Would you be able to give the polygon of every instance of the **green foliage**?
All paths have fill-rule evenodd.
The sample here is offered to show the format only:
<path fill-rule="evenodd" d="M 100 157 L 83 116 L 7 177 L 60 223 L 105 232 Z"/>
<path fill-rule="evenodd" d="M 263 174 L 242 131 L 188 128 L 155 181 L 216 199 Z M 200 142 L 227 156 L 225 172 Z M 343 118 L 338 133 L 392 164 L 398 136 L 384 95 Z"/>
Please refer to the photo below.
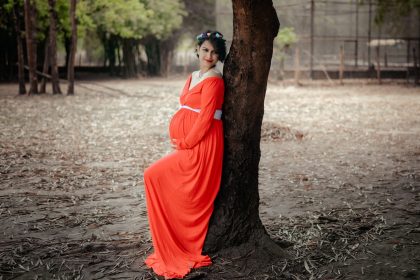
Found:
<path fill-rule="evenodd" d="M 92 23 L 101 33 L 116 35 L 123 38 L 141 38 L 147 27 L 147 19 L 150 15 L 150 12 L 146 10 L 144 4 L 137 0 L 115 0 L 111 1 L 103 0 L 87 0 L 87 12 L 92 18 Z"/>
<path fill-rule="evenodd" d="M 48 0 L 31 0 L 35 2 L 36 12 L 36 18 L 37 38 L 40 42 L 45 39 L 48 33 L 50 23 L 50 19 L 49 8 Z M 57 12 L 59 20 L 58 25 L 58 30 L 65 31 L 69 30 L 70 26 L 69 17 L 69 5 L 68 0 L 57 0 L 56 7 Z M 1 9 L 5 9 L 6 13 L 11 14 L 15 0 L 7 0 L 0 8 Z M 24 10 L 23 0 L 18 0 L 19 5 L 20 9 Z M 1 18 L 4 17 L 0 17 L 0 29 L 1 27 Z"/>
<path fill-rule="evenodd" d="M 179 0 L 79 0 L 77 4 L 77 9 L 76 14 L 78 25 L 78 32 L 79 38 L 83 38 L 88 31 L 98 30 L 100 33 L 117 36 L 121 38 L 141 39 L 146 36 L 151 35 L 159 39 L 164 39 L 171 35 L 173 31 L 181 26 L 183 19 L 186 15 L 184 3 Z M 48 33 L 49 21 L 50 21 L 48 0 L 34 0 L 37 11 L 37 35 L 39 40 L 43 40 Z M 69 0 L 57 0 L 56 7 L 58 18 L 58 32 L 61 42 L 64 36 L 70 36 Z M 11 17 L 14 1 L 12 0 L 4 0 L 0 6 L 0 10 L 2 14 L 0 18 L 0 28 L 12 28 L 10 21 L 6 19 L 3 15 L 8 15 L 7 19 Z M 23 0 L 18 0 L 22 8 L 23 10 Z"/>
<path fill-rule="evenodd" d="M 88 1 L 80 0 L 77 3 L 76 8 L 77 30 L 79 41 L 79 42 L 86 36 L 89 31 L 95 30 L 96 26 L 94 22 Z M 70 21 L 69 23 L 69 28 L 70 26 Z"/>
<path fill-rule="evenodd" d="M 8 26 L 11 25 L 10 20 L 12 16 L 13 2 L 12 0 L 7 0 L 9 1 L 6 1 L 0 5 L 0 15 L 1 13 L 0 20 L 0 29 L 4 29 L 5 30 L 10 29 L 14 26 Z"/>
<path fill-rule="evenodd" d="M 287 50 L 291 45 L 296 43 L 298 39 L 293 27 L 284 27 L 282 28 L 281 28 L 276 38 L 275 39 L 275 46 L 281 50 Z"/>
<path fill-rule="evenodd" d="M 11 13 L 13 8 L 14 2 L 16 1 L 12 0 L 6 0 L 0 7 L 0 8 L 2 12 Z M 23 0 L 20 0 L 22 1 L 18 1 L 20 2 L 20 6 L 23 6 Z M 1 19 L 2 18 L 4 17 L 0 17 L 0 21 Z"/>
<path fill-rule="evenodd" d="M 159 39 L 165 39 L 170 36 L 172 32 L 176 29 L 180 27 L 183 21 L 183 16 L 187 15 L 183 2 L 166 0 L 167 1 L 157 0 L 149 0 L 148 7 L 151 12 L 151 16 L 149 19 L 149 28 L 148 32 L 154 36 Z"/>
<path fill-rule="evenodd" d="M 378 8 L 375 18 L 375 23 L 379 25 L 383 24 L 386 20 L 387 22 L 392 21 L 397 22 L 403 16 L 410 14 L 413 10 L 417 10 L 417 13 L 420 14 L 420 0 L 375 0 Z"/>
<path fill-rule="evenodd" d="M 70 37 L 71 35 L 71 27 L 69 9 L 70 11 L 70 1 L 68 0 L 57 0 L 56 7 L 56 9 L 58 17 L 58 27 L 59 33 L 64 33 L 63 35 Z M 45 0 L 43 1 L 47 1 L 49 0 Z"/>
<path fill-rule="evenodd" d="M 49 8 L 48 0 L 34 0 L 36 8 L 36 27 L 38 32 L 36 34 L 38 40 L 41 41 L 45 39 L 48 33 L 50 23 L 50 19 Z M 58 0 L 61 1 L 65 1 L 63 0 Z"/>
<path fill-rule="evenodd" d="M 97 28 L 100 33 L 117 36 L 121 38 L 140 39 L 148 35 L 153 35 L 158 38 L 166 38 L 173 30 L 181 25 L 183 15 L 185 15 L 184 8 L 181 2 L 170 0 L 141 0 L 143 1 L 135 0 L 83 0 L 80 1 L 77 15 L 86 28 Z"/>
<path fill-rule="evenodd" d="M 85 44 L 84 48 L 91 48 L 86 52 L 96 59 L 105 54 L 107 60 L 108 52 L 115 54 L 116 49 L 123 39 L 128 39 L 138 45 L 141 39 L 150 37 L 161 41 L 179 37 L 178 33 L 183 23 L 184 17 L 188 14 L 186 11 L 185 0 L 78 0 L 76 8 L 77 32 L 79 44 Z M 57 46 L 61 51 L 65 39 L 70 37 L 71 29 L 69 10 L 70 0 L 57 0 L 55 7 L 58 16 L 57 29 Z M 38 42 L 44 41 L 49 33 L 50 19 L 50 9 L 48 0 L 32 0 L 36 5 L 36 34 Z M 13 4 L 18 1 L 23 12 L 23 0 L 3 0 L 0 4 L 0 28 L 12 33 L 14 29 L 13 14 Z M 190 0 L 195 5 L 200 6 L 200 4 Z"/>
<path fill-rule="evenodd" d="M 297 43 L 298 39 L 293 27 L 285 27 L 281 28 L 277 36 L 274 41 L 274 48 L 273 57 L 277 62 L 279 65 L 280 74 L 279 77 L 282 78 L 284 74 L 284 62 L 287 52 L 293 44 Z"/>

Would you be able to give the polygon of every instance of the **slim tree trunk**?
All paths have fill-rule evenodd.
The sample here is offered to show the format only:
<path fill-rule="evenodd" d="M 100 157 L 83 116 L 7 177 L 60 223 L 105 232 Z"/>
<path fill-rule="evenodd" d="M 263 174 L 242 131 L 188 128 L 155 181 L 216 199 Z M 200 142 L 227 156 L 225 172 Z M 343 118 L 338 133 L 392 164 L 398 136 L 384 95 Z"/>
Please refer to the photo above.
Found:
<path fill-rule="evenodd" d="M 59 79 L 57 61 L 56 33 L 57 27 L 57 18 L 58 20 L 56 9 L 55 11 L 56 0 L 48 0 L 50 12 L 50 46 L 51 72 L 52 80 L 51 78 L 52 88 L 53 94 L 62 94 L 59 84 Z"/>
<path fill-rule="evenodd" d="M 340 46 L 340 53 L 339 51 L 340 63 L 339 74 L 340 84 L 343 85 L 344 69 L 344 47 L 342 46 Z"/>
<path fill-rule="evenodd" d="M 15 27 L 17 41 L 17 45 L 18 67 L 18 74 L 19 90 L 19 94 L 21 95 L 26 94 L 25 80 L 24 73 L 24 57 L 23 48 L 22 37 L 20 16 L 20 9 L 19 5 L 17 1 L 15 1 L 13 8 L 13 15 L 14 19 Z"/>
<path fill-rule="evenodd" d="M 38 84 L 36 71 L 37 65 L 37 45 L 35 37 L 36 37 L 36 13 L 35 4 L 30 0 L 24 0 L 25 20 L 25 28 L 27 51 L 28 62 L 29 68 L 29 78 L 30 86 L 28 94 L 38 94 Z"/>
<path fill-rule="evenodd" d="M 160 74 L 161 65 L 160 62 L 161 52 L 159 44 L 159 42 L 156 38 L 152 37 L 151 37 L 146 40 L 145 47 L 145 49 L 147 57 L 147 71 L 150 76 L 156 76 Z"/>
<path fill-rule="evenodd" d="M 75 57 L 77 46 L 77 29 L 75 13 L 76 13 L 76 0 L 70 0 L 70 10 L 71 32 L 71 48 L 69 57 L 67 73 L 68 77 L 68 87 L 67 94 L 70 95 L 74 95 L 74 69 Z"/>
<path fill-rule="evenodd" d="M 270 239 L 259 217 L 258 168 L 261 153 L 260 148 L 261 128 L 264 110 L 264 102 L 268 77 L 273 50 L 273 40 L 279 31 L 279 22 L 271 0 L 232 0 L 233 6 L 233 39 L 231 48 L 224 67 L 225 91 L 225 101 L 223 107 L 225 139 L 225 149 L 221 189 L 215 202 L 215 207 L 211 220 L 204 248 L 208 252 L 212 252 L 237 245 L 254 246 L 277 255 L 283 254 L 279 247 Z"/>
<path fill-rule="evenodd" d="M 45 41 L 44 54 L 44 61 L 42 73 L 47 74 L 49 73 L 49 55 L 50 57 L 49 48 L 49 38 L 48 35 Z M 40 88 L 40 93 L 46 93 L 46 91 L 47 77 L 42 77 Z"/>
<path fill-rule="evenodd" d="M 108 47 L 107 48 L 107 56 L 109 60 L 109 74 L 112 76 L 116 76 L 116 53 L 118 50 L 117 45 L 118 47 L 118 37 L 115 35 L 111 35 L 107 42 Z"/>
<path fill-rule="evenodd" d="M 419 81 L 420 77 L 419 68 L 417 62 L 417 53 L 415 48 L 413 48 L 413 61 L 414 75 L 415 73 L 414 79 L 414 83 L 415 85 L 419 85 Z"/>
<path fill-rule="evenodd" d="M 300 85 L 299 78 L 300 80 L 300 48 L 298 47 L 296 47 L 295 54 L 295 63 L 294 67 L 295 67 L 294 71 L 295 71 L 294 77 L 295 81 L 295 85 L 298 86 Z"/>
<path fill-rule="evenodd" d="M 68 63 L 70 55 L 71 49 L 71 35 L 70 33 L 70 38 L 67 33 L 64 37 L 65 56 L 65 69 L 68 69 Z"/>
<path fill-rule="evenodd" d="M 162 76 L 166 77 L 169 75 L 171 67 L 173 56 L 173 51 L 179 37 L 178 35 L 174 35 L 176 36 L 171 36 L 169 39 L 162 41 L 159 42 L 160 56 L 160 76 Z"/>
<path fill-rule="evenodd" d="M 121 74 L 122 65 L 121 50 L 120 45 L 120 41 L 118 41 L 116 47 L 116 51 L 118 63 L 118 67 L 116 73 L 117 76 L 120 76 Z"/>
<path fill-rule="evenodd" d="M 377 69 L 377 75 L 378 83 L 381 84 L 381 71 L 380 54 L 380 46 L 379 43 L 377 47 L 376 45 L 376 53 Z"/>

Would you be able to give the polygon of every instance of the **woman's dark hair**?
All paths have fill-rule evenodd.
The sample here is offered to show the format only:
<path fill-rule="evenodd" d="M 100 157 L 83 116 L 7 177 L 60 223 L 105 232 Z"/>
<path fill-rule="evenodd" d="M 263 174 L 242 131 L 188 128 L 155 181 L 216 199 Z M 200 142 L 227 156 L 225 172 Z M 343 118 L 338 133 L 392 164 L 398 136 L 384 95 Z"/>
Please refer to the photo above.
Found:
<path fill-rule="evenodd" d="M 214 47 L 215 51 L 218 56 L 219 61 L 223 63 L 226 57 L 226 42 L 223 38 L 223 36 L 220 32 L 216 31 L 211 31 L 209 30 L 205 32 L 200 34 L 196 37 L 198 47 L 202 47 L 201 46 L 205 41 L 209 41 L 212 45 Z M 197 56 L 198 58 L 198 53 Z"/>

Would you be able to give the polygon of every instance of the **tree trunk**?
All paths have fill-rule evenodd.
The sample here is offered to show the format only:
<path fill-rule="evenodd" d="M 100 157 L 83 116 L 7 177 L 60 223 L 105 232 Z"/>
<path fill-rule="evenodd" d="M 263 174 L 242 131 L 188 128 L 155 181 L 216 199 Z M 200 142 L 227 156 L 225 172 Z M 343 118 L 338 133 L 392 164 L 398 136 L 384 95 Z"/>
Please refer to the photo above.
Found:
<path fill-rule="evenodd" d="M 145 45 L 145 49 L 147 57 L 147 71 L 150 76 L 156 76 L 160 74 L 161 65 L 160 62 L 160 52 L 159 41 L 154 37 L 150 37 L 146 40 Z"/>
<path fill-rule="evenodd" d="M 36 13 L 35 4 L 30 0 L 24 0 L 25 20 L 25 28 L 27 51 L 28 62 L 29 68 L 29 78 L 30 86 L 28 94 L 38 94 L 38 84 L 36 71 L 37 65 L 37 56 L 36 29 Z"/>
<path fill-rule="evenodd" d="M 24 73 L 24 60 L 23 45 L 22 40 L 21 23 L 20 19 L 21 17 L 20 12 L 20 8 L 18 3 L 17 0 L 14 4 L 13 9 L 13 15 L 14 19 L 15 27 L 17 41 L 17 45 L 18 67 L 18 74 L 19 90 L 19 94 L 21 95 L 26 94 L 25 80 Z"/>
<path fill-rule="evenodd" d="M 42 73 L 47 74 L 49 73 L 49 37 L 48 35 L 45 41 L 44 52 L 44 63 Z M 46 93 L 46 87 L 47 79 L 46 77 L 42 77 L 40 88 L 40 93 Z"/>
<path fill-rule="evenodd" d="M 5 44 L 0 44 L 0 81 L 7 80 L 8 80 L 6 72 L 9 72 L 5 69 L 7 69 L 7 62 L 6 64 L 8 54 L 7 47 Z M 9 38 L 8 37 L 10 36 L 7 36 L 6 32 L 0 29 L 0 38 L 1 42 L 7 42 Z"/>
<path fill-rule="evenodd" d="M 114 35 L 111 35 L 107 42 L 108 47 L 107 48 L 107 56 L 109 60 L 109 73 L 111 76 L 115 76 L 117 75 L 116 66 L 116 51 L 118 51 L 118 37 Z"/>
<path fill-rule="evenodd" d="M 168 76 L 171 70 L 171 66 L 173 58 L 173 51 L 175 47 L 175 45 L 179 37 L 179 35 L 177 36 L 172 36 L 166 40 L 160 42 L 160 75 L 166 77 Z"/>
<path fill-rule="evenodd" d="M 143 75 L 144 75 L 146 71 L 145 70 L 146 67 L 144 66 L 146 65 L 143 60 L 142 57 L 140 48 L 140 44 L 136 44 L 136 53 L 138 64 L 137 63 L 138 74 Z"/>
<path fill-rule="evenodd" d="M 48 0 L 50 12 L 50 50 L 51 68 L 51 72 L 52 80 L 51 78 L 52 88 L 53 94 L 60 94 L 62 93 L 59 85 L 59 79 L 57 61 L 57 48 L 56 44 L 57 40 L 56 38 L 57 22 L 57 18 L 58 20 L 56 9 L 55 11 L 56 0 Z"/>
<path fill-rule="evenodd" d="M 264 102 L 267 82 L 273 50 L 273 40 L 279 31 L 279 22 L 271 0 L 232 0 L 233 6 L 233 41 L 224 68 L 225 90 L 225 99 L 223 107 L 225 139 L 225 148 L 221 188 L 215 203 L 215 207 L 211 220 L 204 248 L 205 252 L 212 252 L 239 245 L 247 244 L 252 247 L 257 245 L 261 248 L 269 251 L 278 256 L 282 254 L 281 250 L 269 237 L 259 217 L 258 168 L 261 153 L 260 148 L 261 128 L 264 110 Z"/>
<path fill-rule="evenodd" d="M 67 72 L 68 86 L 67 94 L 70 95 L 74 95 L 74 69 L 75 57 L 77 46 L 77 29 L 75 13 L 76 13 L 76 0 L 70 0 L 70 10 L 71 32 L 71 46 L 68 64 Z"/>
<path fill-rule="evenodd" d="M 118 64 L 117 75 L 119 76 L 121 73 L 122 65 L 121 52 L 120 48 L 120 44 L 118 42 L 116 50 L 117 54 Z"/>
<path fill-rule="evenodd" d="M 135 77 L 137 74 L 135 56 L 135 50 L 134 46 L 133 41 L 132 39 L 122 39 L 123 52 L 124 70 L 124 75 L 126 78 Z"/>

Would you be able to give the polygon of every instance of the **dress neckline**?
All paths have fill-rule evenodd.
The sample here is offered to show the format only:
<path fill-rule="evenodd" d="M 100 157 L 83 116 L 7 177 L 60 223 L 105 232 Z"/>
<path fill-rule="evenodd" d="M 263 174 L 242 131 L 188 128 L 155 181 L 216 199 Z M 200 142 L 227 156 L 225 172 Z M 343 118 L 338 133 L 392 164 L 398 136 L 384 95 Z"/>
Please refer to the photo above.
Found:
<path fill-rule="evenodd" d="M 223 78 L 218 76 L 214 76 L 208 77 L 202 80 L 195 85 L 191 88 L 190 89 L 192 78 L 192 74 L 190 74 L 188 85 L 187 91 L 189 92 L 191 91 L 203 82 L 209 79 L 215 78 L 218 79 L 223 79 Z"/>

